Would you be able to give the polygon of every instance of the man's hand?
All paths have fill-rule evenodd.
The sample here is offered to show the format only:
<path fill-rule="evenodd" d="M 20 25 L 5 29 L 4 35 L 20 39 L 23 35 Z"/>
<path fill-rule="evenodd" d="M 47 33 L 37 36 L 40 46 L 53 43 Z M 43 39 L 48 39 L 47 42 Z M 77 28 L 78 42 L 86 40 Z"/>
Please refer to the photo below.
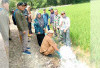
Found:
<path fill-rule="evenodd" d="M 40 34 L 40 32 L 37 33 Z"/>
<path fill-rule="evenodd" d="M 45 33 L 46 31 L 45 27 L 44 29 L 43 29 Z"/>
<path fill-rule="evenodd" d="M 66 32 L 66 29 L 63 31 Z"/>
<path fill-rule="evenodd" d="M 56 51 L 56 52 L 59 56 L 61 59 L 61 55 L 59 51 Z"/>
<path fill-rule="evenodd" d="M 25 32 L 27 31 L 23 31 L 23 34 L 27 33 Z"/>
<path fill-rule="evenodd" d="M 55 30 L 56 30 L 55 26 L 54 29 Z"/>
<path fill-rule="evenodd" d="M 43 30 L 45 31 L 47 29 L 44 28 Z"/>
<path fill-rule="evenodd" d="M 26 15 L 25 18 L 28 18 Z"/>

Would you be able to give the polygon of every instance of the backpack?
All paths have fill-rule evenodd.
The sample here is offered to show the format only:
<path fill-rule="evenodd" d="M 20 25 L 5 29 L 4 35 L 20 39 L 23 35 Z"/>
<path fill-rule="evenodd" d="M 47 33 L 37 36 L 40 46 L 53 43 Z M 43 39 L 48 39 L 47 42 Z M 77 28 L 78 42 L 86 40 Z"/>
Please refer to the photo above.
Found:
<path fill-rule="evenodd" d="M 17 8 L 12 14 L 12 18 L 14 25 L 18 25 L 17 24 L 16 20 L 15 15 L 18 10 Z"/>

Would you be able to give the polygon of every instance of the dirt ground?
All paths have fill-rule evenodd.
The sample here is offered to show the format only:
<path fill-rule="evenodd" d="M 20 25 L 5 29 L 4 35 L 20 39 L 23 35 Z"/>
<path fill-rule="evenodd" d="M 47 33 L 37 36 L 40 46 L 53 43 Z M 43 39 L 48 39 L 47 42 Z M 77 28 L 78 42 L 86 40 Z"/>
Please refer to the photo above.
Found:
<path fill-rule="evenodd" d="M 29 48 L 30 47 L 32 48 L 29 50 L 31 53 L 31 55 L 24 54 L 21 52 L 22 50 L 21 42 L 20 42 L 18 29 L 17 28 L 14 24 L 11 23 L 10 26 L 10 33 L 12 40 L 11 39 L 10 44 L 9 51 L 10 49 L 9 53 L 10 57 L 9 55 L 9 62 L 10 68 L 58 68 L 59 66 L 59 60 L 56 54 L 52 55 L 55 57 L 48 57 L 41 54 L 40 54 L 39 50 L 40 48 L 37 42 L 37 39 L 35 33 L 34 33 L 32 37 L 29 38 L 31 39 L 30 42 L 28 44 Z"/>

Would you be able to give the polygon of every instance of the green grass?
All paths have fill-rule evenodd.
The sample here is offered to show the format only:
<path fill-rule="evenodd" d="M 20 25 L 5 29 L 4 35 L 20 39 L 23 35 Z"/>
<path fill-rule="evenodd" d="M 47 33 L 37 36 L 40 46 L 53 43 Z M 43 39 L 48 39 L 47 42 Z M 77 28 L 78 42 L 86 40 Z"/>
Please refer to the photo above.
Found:
<path fill-rule="evenodd" d="M 55 8 L 53 9 L 58 9 L 59 13 L 59 14 L 63 11 L 65 11 L 67 16 L 70 18 L 71 22 L 70 31 L 70 35 L 73 46 L 79 46 L 85 50 L 89 50 L 90 48 L 90 3 L 83 3 L 79 4 L 76 4 L 68 6 L 64 6 Z M 41 9 L 39 12 L 43 13 L 43 12 Z M 48 11 L 46 12 L 50 14 L 50 12 Z"/>

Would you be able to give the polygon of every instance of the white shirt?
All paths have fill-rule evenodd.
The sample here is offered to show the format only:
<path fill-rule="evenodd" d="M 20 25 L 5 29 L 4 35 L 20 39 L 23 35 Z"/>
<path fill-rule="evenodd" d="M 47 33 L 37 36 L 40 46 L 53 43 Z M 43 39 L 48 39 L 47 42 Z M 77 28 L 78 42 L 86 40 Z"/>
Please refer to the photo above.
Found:
<path fill-rule="evenodd" d="M 60 26 L 61 28 L 59 29 L 63 30 L 70 27 L 70 21 L 69 17 L 63 18 L 61 16 L 60 21 Z"/>

